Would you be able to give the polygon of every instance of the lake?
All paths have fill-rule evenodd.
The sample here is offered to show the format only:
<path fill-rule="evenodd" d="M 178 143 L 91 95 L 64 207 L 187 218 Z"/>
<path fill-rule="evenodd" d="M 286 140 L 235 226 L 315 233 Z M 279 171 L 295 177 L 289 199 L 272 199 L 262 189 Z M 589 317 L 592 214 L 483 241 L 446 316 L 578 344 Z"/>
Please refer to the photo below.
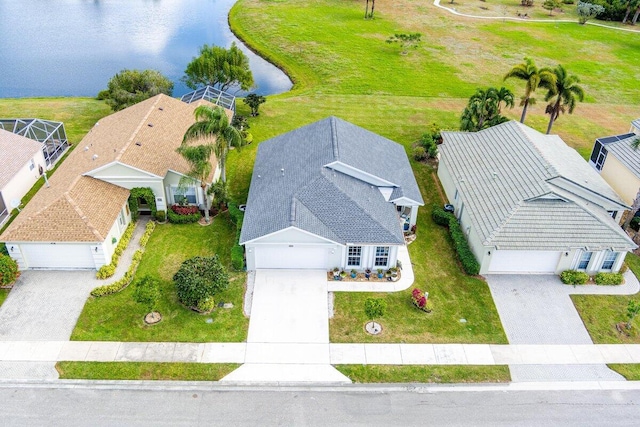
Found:
<path fill-rule="evenodd" d="M 235 40 L 248 56 L 256 85 L 252 91 L 263 95 L 281 93 L 289 90 L 292 84 L 289 78 L 276 67 L 254 54 L 237 40 L 228 27 L 228 12 L 236 0 L 124 0 L 94 1 L 62 0 L 55 1 L 35 0 L 0 0 L 0 97 L 71 96 L 94 96 L 106 87 L 109 79 L 122 69 L 157 69 L 174 81 L 174 96 L 180 96 L 190 90 L 178 80 L 183 76 L 186 66 L 205 43 L 228 47 Z"/>

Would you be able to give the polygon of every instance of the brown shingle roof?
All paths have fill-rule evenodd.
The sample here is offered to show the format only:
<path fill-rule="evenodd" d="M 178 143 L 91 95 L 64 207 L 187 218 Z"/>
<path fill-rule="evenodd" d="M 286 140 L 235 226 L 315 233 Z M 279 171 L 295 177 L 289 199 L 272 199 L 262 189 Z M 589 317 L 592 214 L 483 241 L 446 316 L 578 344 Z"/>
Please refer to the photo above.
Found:
<path fill-rule="evenodd" d="M 0 130 L 0 161 L 2 165 L 0 168 L 0 190 L 5 187 L 20 169 L 37 153 L 42 150 L 42 144 L 29 138 L 1 129 Z"/>
<path fill-rule="evenodd" d="M 185 131 L 194 121 L 193 111 L 200 103 L 188 104 L 165 95 L 161 94 L 101 119 L 89 132 L 49 180 L 50 188 L 43 187 L 28 204 L 22 212 L 0 237 L 0 241 L 44 241 L 95 242 L 104 240 L 128 197 L 129 190 L 83 175 L 91 171 L 116 161 L 164 177 L 169 169 L 183 174 L 189 170 L 188 164 L 175 150 L 181 143 Z"/>

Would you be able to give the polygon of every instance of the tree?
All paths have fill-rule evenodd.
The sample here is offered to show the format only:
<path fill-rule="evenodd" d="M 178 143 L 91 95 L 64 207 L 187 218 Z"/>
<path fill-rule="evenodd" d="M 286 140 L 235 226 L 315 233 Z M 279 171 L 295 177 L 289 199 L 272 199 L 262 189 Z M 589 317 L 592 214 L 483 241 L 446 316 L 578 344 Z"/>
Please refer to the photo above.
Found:
<path fill-rule="evenodd" d="M 157 302 L 160 296 L 159 284 L 158 280 L 149 275 L 145 275 L 135 283 L 133 296 L 135 301 L 140 304 L 144 305 L 147 310 L 147 313 L 152 313 L 156 311 Z"/>
<path fill-rule="evenodd" d="M 379 298 L 366 298 L 364 308 L 366 316 L 373 322 L 378 318 L 383 317 L 386 309 L 386 300 Z"/>
<path fill-rule="evenodd" d="M 161 93 L 171 96 L 173 89 L 173 83 L 158 71 L 154 70 L 132 70 L 124 69 L 118 73 L 109 80 L 107 90 L 100 92 L 99 98 L 104 99 L 113 111 L 118 111 Z"/>
<path fill-rule="evenodd" d="M 559 65 L 552 70 L 555 76 L 555 81 L 554 85 L 550 86 L 544 100 L 550 103 L 546 107 L 545 113 L 550 114 L 550 118 L 546 134 L 549 134 L 555 121 L 561 113 L 567 112 L 572 115 L 578 101 L 583 101 L 585 93 L 583 89 L 578 85 L 580 81 L 578 77 L 574 75 L 570 75 L 562 65 Z"/>
<path fill-rule="evenodd" d="M 550 16 L 552 16 L 552 14 L 553 10 L 560 6 L 560 4 L 558 0 L 545 0 L 542 6 L 544 9 L 549 10 Z"/>
<path fill-rule="evenodd" d="M 178 298 L 185 306 L 193 308 L 200 306 L 207 300 L 211 299 L 218 293 L 226 289 L 229 283 L 229 279 L 226 270 L 220 261 L 217 255 L 210 257 L 193 257 L 183 262 L 179 269 L 173 277 L 174 285 L 175 283 Z"/>
<path fill-rule="evenodd" d="M 525 93 L 520 99 L 520 104 L 523 108 L 520 122 L 524 123 L 527 111 L 529 105 L 535 105 L 536 99 L 532 97 L 533 93 L 540 87 L 547 89 L 555 84 L 555 74 L 546 68 L 538 69 L 533 60 L 525 57 L 524 62 L 515 66 L 504 76 L 504 80 L 511 78 L 516 78 L 526 82 L 525 89 Z"/>
<path fill-rule="evenodd" d="M 188 64 L 182 81 L 190 88 L 195 89 L 202 85 L 211 85 L 225 91 L 234 85 L 238 85 L 242 90 L 249 90 L 254 84 L 252 73 L 249 67 L 249 61 L 246 55 L 239 49 L 235 43 L 232 43 L 231 47 L 227 49 L 217 46 L 210 46 L 205 44 L 200 50 L 200 56 L 196 57 Z"/>
<path fill-rule="evenodd" d="M 407 34 L 403 33 L 394 34 L 385 41 L 390 44 L 395 43 L 399 44 L 401 48 L 401 54 L 404 55 L 408 54 L 408 50 L 412 48 L 417 48 L 421 41 L 422 33 L 409 33 Z"/>
<path fill-rule="evenodd" d="M 586 2 L 579 1 L 577 7 L 577 12 L 579 19 L 579 24 L 585 24 L 589 20 L 604 12 L 606 10 L 603 6 Z"/>
<path fill-rule="evenodd" d="M 254 93 L 249 93 L 242 101 L 251 108 L 251 116 L 258 116 L 259 114 L 258 110 L 260 105 L 266 102 L 266 98 L 264 96 L 258 95 Z"/>
<path fill-rule="evenodd" d="M 628 317 L 627 325 L 626 325 L 629 330 L 632 326 L 632 322 L 637 315 L 640 314 L 640 302 L 639 302 L 635 300 L 630 300 L 628 301 L 627 310 L 627 319 Z"/>
<path fill-rule="evenodd" d="M 623 24 L 627 22 L 628 19 L 632 9 L 636 7 L 640 10 L 640 1 L 638 0 L 627 0 L 626 8 L 625 10 L 625 14 L 622 21 Z"/>
<path fill-rule="evenodd" d="M 187 173 L 186 177 L 182 178 L 180 184 L 181 186 L 198 181 L 202 190 L 202 194 L 204 203 L 205 219 L 206 224 L 210 222 L 207 192 L 207 180 L 212 171 L 211 156 L 214 151 L 214 146 L 209 144 L 193 146 L 182 144 L 176 151 L 189 163 L 190 169 Z"/>
<path fill-rule="evenodd" d="M 218 181 L 211 186 L 208 191 L 208 194 L 213 196 L 215 205 L 219 209 L 221 209 L 228 204 L 231 198 L 228 183 L 219 179 Z"/>
<path fill-rule="evenodd" d="M 510 109 L 514 104 L 514 98 L 512 93 L 504 87 L 499 89 L 491 87 L 487 89 L 477 89 L 476 93 L 470 97 L 468 104 L 461 116 L 461 130 L 466 131 L 479 131 L 498 124 L 508 121 L 508 119 L 500 114 L 503 101 Z"/>
<path fill-rule="evenodd" d="M 374 18 L 375 0 L 366 0 L 365 17 L 365 19 L 372 19 Z M 369 4 L 371 1 L 371 8 L 369 11 Z"/>
<path fill-rule="evenodd" d="M 226 174 L 225 167 L 227 154 L 230 147 L 241 147 L 244 143 L 241 132 L 233 126 L 229 124 L 229 119 L 224 109 L 220 107 L 213 107 L 206 105 L 201 105 L 195 109 L 194 113 L 197 121 L 188 128 L 184 136 L 182 146 L 192 141 L 205 141 L 209 144 L 213 145 L 213 150 L 220 164 L 222 181 L 226 181 Z"/>

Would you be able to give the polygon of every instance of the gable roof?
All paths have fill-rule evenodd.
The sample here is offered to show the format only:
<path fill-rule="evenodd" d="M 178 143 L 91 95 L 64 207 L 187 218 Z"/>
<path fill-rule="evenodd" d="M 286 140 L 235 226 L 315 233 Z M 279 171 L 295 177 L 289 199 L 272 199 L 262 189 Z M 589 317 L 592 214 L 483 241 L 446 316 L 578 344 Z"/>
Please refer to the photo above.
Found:
<path fill-rule="evenodd" d="M 632 143 L 640 137 L 632 132 L 627 134 L 602 138 L 598 138 L 597 141 L 599 142 L 606 148 L 607 152 L 613 155 L 630 171 L 636 176 L 640 177 L 640 151 L 633 148 Z"/>
<path fill-rule="evenodd" d="M 190 166 L 175 150 L 181 143 L 185 131 L 194 121 L 194 109 L 206 101 L 187 104 L 164 94 L 160 94 L 101 119 L 89 132 L 49 179 L 50 187 L 43 187 L 32 199 L 0 237 L 4 241 L 40 241 L 99 242 L 104 241 L 129 195 L 129 190 L 88 176 L 90 172 L 113 162 L 120 162 L 164 178 L 169 169 L 186 175 Z"/>
<path fill-rule="evenodd" d="M 423 202 L 404 149 L 401 145 L 336 117 L 330 117 L 260 143 L 256 158 L 240 241 L 244 243 L 292 226 L 340 243 L 372 243 L 403 244 L 404 240 L 395 206 L 387 200 L 373 182 L 389 182 L 418 204 Z"/>
<path fill-rule="evenodd" d="M 613 247 L 626 249 L 636 247 L 601 205 L 605 202 L 623 208 L 625 204 L 600 176 L 580 156 L 557 136 L 544 135 L 514 120 L 479 132 L 442 132 L 444 143 L 440 147 L 441 161 L 448 168 L 465 204 L 465 209 L 485 246 L 498 246 L 502 249 L 562 250 L 571 247 Z"/>
<path fill-rule="evenodd" d="M 0 129 L 0 161 L 3 165 L 0 168 L 0 190 L 4 188 L 15 175 L 19 171 L 24 167 L 27 162 L 35 156 L 38 152 L 42 151 L 42 144 L 29 138 L 24 137 L 2 129 Z"/>

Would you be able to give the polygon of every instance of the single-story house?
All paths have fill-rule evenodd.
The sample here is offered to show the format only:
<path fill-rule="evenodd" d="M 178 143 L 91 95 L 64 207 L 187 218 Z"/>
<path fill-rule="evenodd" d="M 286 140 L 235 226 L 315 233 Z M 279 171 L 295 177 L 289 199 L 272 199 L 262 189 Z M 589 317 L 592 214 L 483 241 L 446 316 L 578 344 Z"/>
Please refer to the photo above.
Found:
<path fill-rule="evenodd" d="M 631 205 L 636 197 L 640 189 L 640 151 L 633 148 L 633 142 L 640 137 L 640 119 L 633 121 L 629 132 L 620 135 L 598 138 L 595 142 L 590 158 L 589 163 L 620 196 L 626 204 Z"/>
<path fill-rule="evenodd" d="M 194 109 L 206 101 L 201 100 L 189 104 L 161 94 L 101 119 L 96 124 L 49 179 L 50 186 L 41 189 L 0 237 L 0 241 L 5 242 L 10 255 L 18 262 L 21 269 L 34 268 L 65 269 L 97 269 L 110 262 L 116 245 L 131 219 L 128 200 L 132 188 L 151 188 L 154 194 L 157 210 L 163 210 L 186 197 L 189 203 L 199 205 L 204 201 L 199 181 L 180 186 L 180 181 L 190 170 L 189 164 L 176 152 L 188 127 L 194 123 Z M 216 178 L 217 168 L 213 168 L 209 183 Z"/>
<path fill-rule="evenodd" d="M 626 253 L 637 247 L 615 221 L 620 213 L 629 208 L 610 186 L 588 165 L 576 151 L 569 147 L 557 135 L 545 135 L 514 120 L 477 132 L 443 132 L 438 175 L 466 235 L 472 250 L 481 265 L 480 274 L 513 273 L 557 273 L 571 268 L 592 273 L 601 271 L 616 272 L 620 269 Z"/>
<path fill-rule="evenodd" d="M 32 187 L 41 175 L 40 170 L 46 166 L 41 144 L 31 139 L 0 129 L 0 162 L 2 166 L 0 170 L 0 225 L 7 219 L 15 203 L 19 203 L 22 198 Z"/>
<path fill-rule="evenodd" d="M 63 122 L 47 120 L 36 118 L 2 118 L 0 121 L 0 129 L 40 142 L 45 162 L 42 167 L 46 170 L 55 164 L 58 159 L 65 153 L 69 146 Z"/>
<path fill-rule="evenodd" d="M 330 269 L 337 267 L 344 269 L 387 269 L 396 265 L 398 248 L 405 244 L 404 231 L 410 231 L 416 222 L 418 207 L 423 205 L 423 200 L 403 146 L 374 133 L 335 117 L 330 117 L 263 142 L 259 146 L 254 167 L 239 244 L 245 245 L 247 269 Z"/>

